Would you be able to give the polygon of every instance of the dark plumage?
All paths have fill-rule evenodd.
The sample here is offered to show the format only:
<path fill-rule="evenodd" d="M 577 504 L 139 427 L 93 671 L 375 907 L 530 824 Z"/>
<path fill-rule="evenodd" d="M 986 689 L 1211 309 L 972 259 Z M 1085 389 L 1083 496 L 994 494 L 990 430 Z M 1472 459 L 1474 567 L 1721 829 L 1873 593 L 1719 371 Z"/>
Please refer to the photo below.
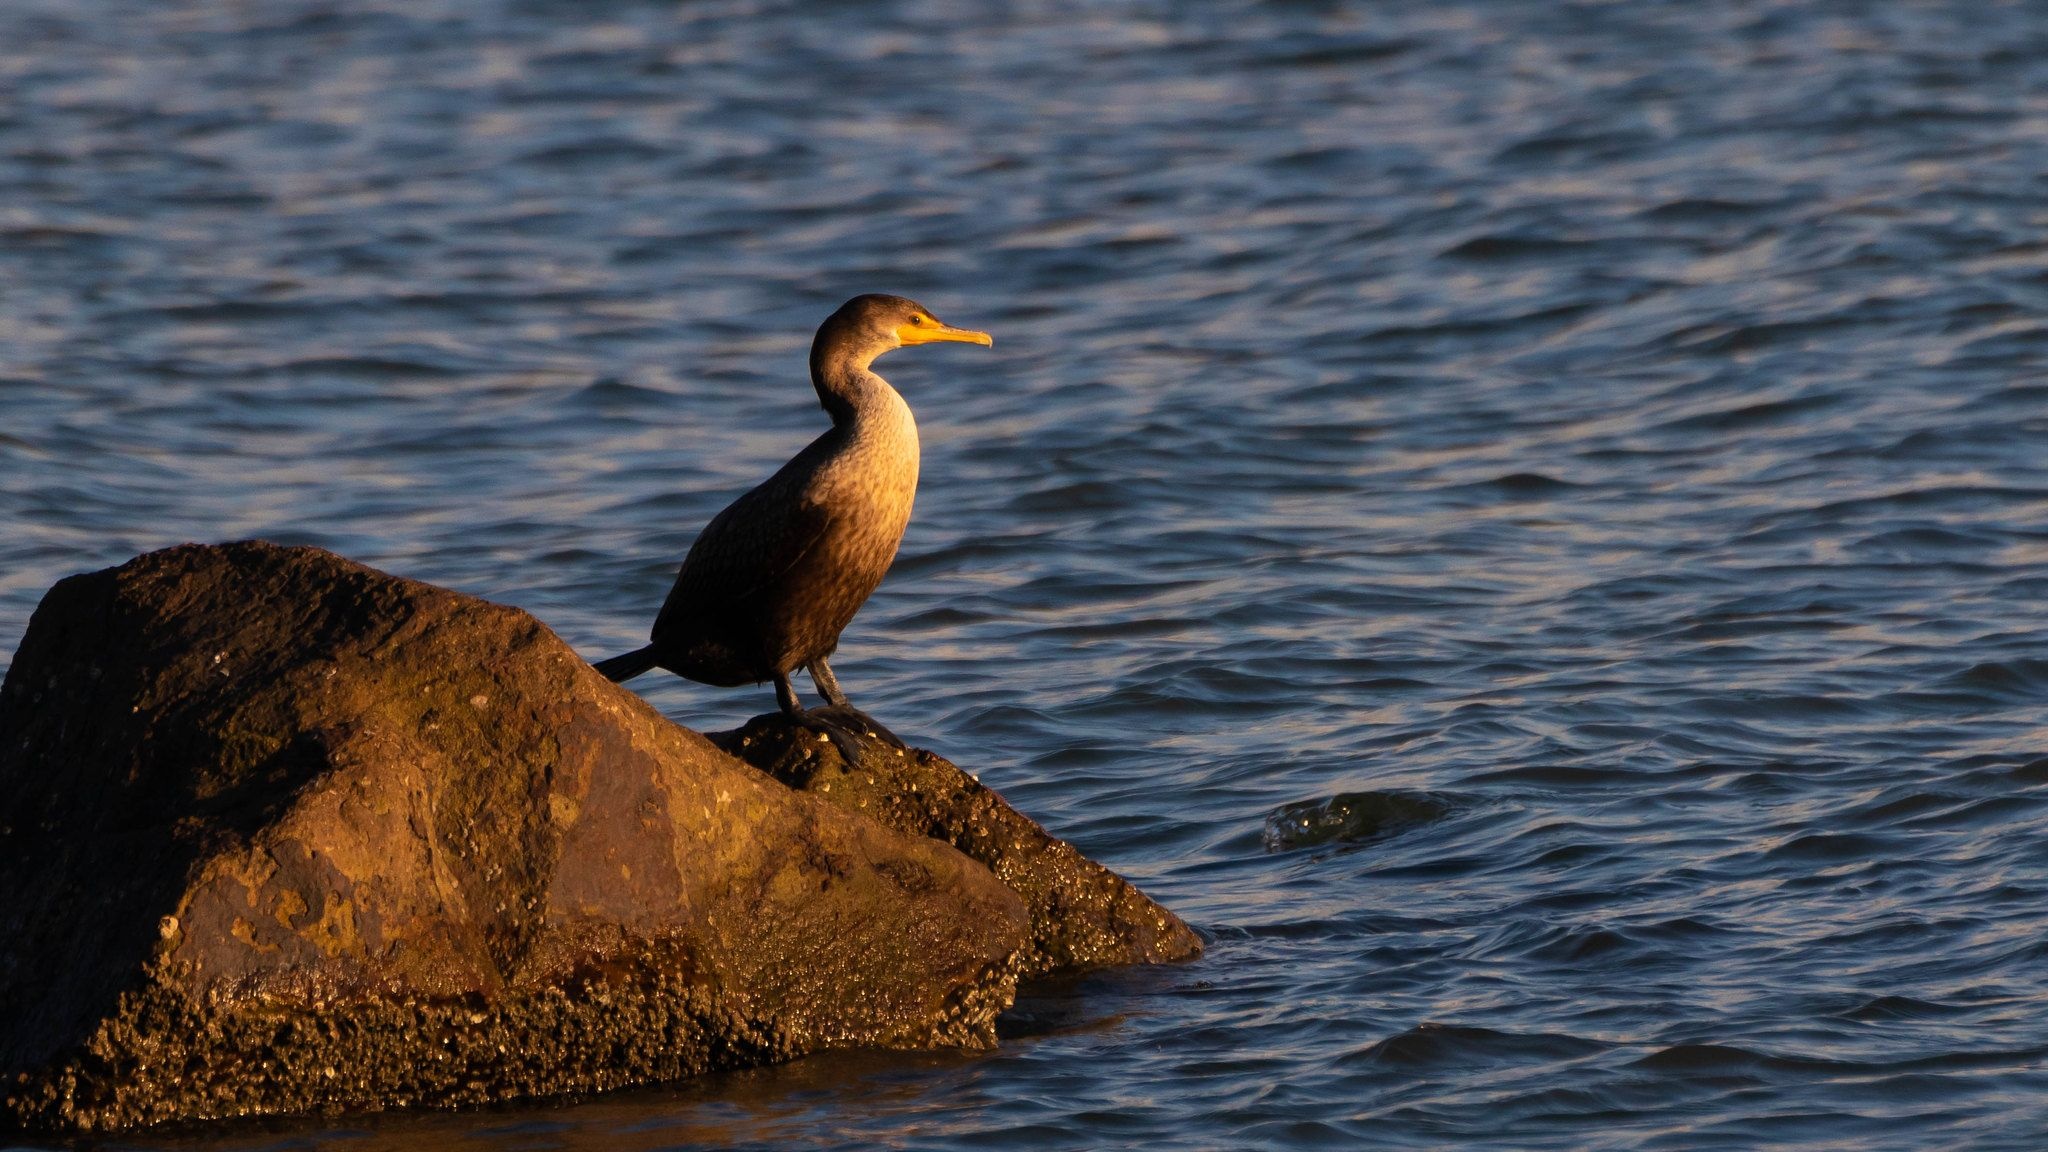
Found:
<path fill-rule="evenodd" d="M 609 679 L 624 680 L 658 666 L 692 680 L 725 687 L 774 680 L 779 707 L 795 716 L 805 715 L 788 677 L 796 668 L 807 668 L 820 694 L 834 707 L 850 707 L 827 662 L 843 630 L 889 569 L 911 512 L 919 466 L 917 428 L 907 403 L 868 366 L 876 357 L 900 346 L 943 341 L 992 344 L 989 335 L 942 325 L 923 306 L 902 297 L 864 294 L 846 303 L 820 326 L 809 357 L 812 381 L 834 425 L 759 486 L 738 498 L 704 528 L 688 553 L 652 630 L 651 644 L 595 665 Z"/>

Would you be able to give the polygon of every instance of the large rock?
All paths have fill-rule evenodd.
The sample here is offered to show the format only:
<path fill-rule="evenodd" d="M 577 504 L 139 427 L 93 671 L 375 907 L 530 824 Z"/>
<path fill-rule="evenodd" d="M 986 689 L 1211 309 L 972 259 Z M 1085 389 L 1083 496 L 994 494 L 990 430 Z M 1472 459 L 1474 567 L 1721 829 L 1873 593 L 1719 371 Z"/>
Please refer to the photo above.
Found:
<path fill-rule="evenodd" d="M 39 607 L 0 696 L 0 1124 L 85 1131 L 188 1118 L 490 1100 L 606 1089 L 845 1045 L 986 1045 L 1020 971 L 1045 969 L 1048 946 L 1019 896 L 952 846 L 853 814 L 819 792 L 793 790 L 735 760 L 601 677 L 526 613 L 373 571 L 318 550 L 250 543 L 173 549 L 58 584 Z M 1186 953 L 1076 945 L 1060 962 Z"/>

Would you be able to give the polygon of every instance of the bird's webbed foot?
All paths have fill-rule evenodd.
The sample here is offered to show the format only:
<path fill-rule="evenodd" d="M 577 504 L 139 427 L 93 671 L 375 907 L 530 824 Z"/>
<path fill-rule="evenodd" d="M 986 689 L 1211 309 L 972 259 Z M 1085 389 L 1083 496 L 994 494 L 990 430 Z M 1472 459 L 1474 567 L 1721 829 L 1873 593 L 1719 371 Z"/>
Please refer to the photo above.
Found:
<path fill-rule="evenodd" d="M 804 709 L 786 675 L 776 677 L 777 700 L 782 712 L 798 727 L 818 734 L 831 742 L 848 764 L 854 763 L 877 741 L 886 746 L 903 749 L 908 746 L 891 731 L 860 710 L 852 706 L 838 686 L 828 667 L 821 658 L 810 665 L 813 678 L 830 703 L 815 709 Z"/>
<path fill-rule="evenodd" d="M 887 728 L 867 714 L 849 703 L 832 705 L 809 710 L 807 716 L 852 731 L 862 740 L 875 739 L 887 746 L 899 749 L 907 749 L 908 745 Z"/>
<path fill-rule="evenodd" d="M 906 744 L 874 719 L 852 705 L 838 683 L 826 657 L 820 656 L 809 662 L 807 669 L 815 685 L 828 702 L 828 707 L 816 710 L 813 714 L 824 713 L 870 737 L 878 738 L 887 744 L 899 749 L 907 748 Z"/>
<path fill-rule="evenodd" d="M 790 717 L 793 725 L 800 730 L 816 734 L 820 738 L 831 743 L 848 766 L 857 763 L 870 744 L 854 728 L 814 711 L 807 711 Z"/>

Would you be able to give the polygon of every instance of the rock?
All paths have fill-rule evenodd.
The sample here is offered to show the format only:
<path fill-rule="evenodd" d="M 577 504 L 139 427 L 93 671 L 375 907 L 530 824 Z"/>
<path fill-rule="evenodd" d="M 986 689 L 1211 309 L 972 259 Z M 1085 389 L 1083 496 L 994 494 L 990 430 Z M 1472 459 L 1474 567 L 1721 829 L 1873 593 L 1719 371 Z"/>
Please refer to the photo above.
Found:
<path fill-rule="evenodd" d="M 1031 943 L 1021 960 L 1025 977 L 1071 974 L 1111 966 L 1179 961 L 1200 955 L 1202 944 L 1184 922 L 1122 879 L 1013 809 L 999 795 L 953 764 L 928 750 L 897 748 L 882 739 L 868 739 L 851 764 L 835 744 L 797 726 L 778 713 L 757 717 L 739 730 L 710 736 L 719 746 L 788 785 L 877 820 L 900 832 L 942 840 L 984 865 L 1023 899 L 1031 915 Z"/>
<path fill-rule="evenodd" d="M 38 608 L 0 694 L 0 1124 L 50 1131 L 102 1130 L 179 1119 L 470 1102 L 588 1092 L 851 1045 L 985 1046 L 1027 960 L 1033 927 L 1021 900 L 985 869 L 945 844 L 850 814 L 831 797 L 782 787 L 606 681 L 525 612 L 377 572 L 316 549 L 247 544 L 178 547 L 57 584 Z"/>

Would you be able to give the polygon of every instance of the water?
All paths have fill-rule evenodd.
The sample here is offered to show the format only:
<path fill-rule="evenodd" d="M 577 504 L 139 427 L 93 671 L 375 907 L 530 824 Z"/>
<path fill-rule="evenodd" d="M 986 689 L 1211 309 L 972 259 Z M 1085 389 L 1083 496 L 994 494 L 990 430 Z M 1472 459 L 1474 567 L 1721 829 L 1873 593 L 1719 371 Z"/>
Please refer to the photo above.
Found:
<path fill-rule="evenodd" d="M 54 579 L 189 538 L 300 541 L 530 609 L 593 657 L 637 645 L 696 526 L 823 426 L 800 370 L 812 327 L 856 291 L 905 291 L 998 344 L 903 351 L 881 363 L 921 416 L 925 485 L 899 567 L 849 631 L 837 666 L 853 698 L 1143 884 L 1211 937 L 1204 961 L 1035 991 L 994 1055 L 847 1054 L 569 1106 L 237 1127 L 131 1142 L 132 1148 L 1434 1148 L 2039 1148 L 2048 1129 L 2048 75 L 2048 12 L 2037 5 L 1328 3 L 605 3 L 12 0 L 0 28 L 0 652 Z M 683 723 L 729 728 L 772 698 L 651 678 L 635 685 Z"/>

